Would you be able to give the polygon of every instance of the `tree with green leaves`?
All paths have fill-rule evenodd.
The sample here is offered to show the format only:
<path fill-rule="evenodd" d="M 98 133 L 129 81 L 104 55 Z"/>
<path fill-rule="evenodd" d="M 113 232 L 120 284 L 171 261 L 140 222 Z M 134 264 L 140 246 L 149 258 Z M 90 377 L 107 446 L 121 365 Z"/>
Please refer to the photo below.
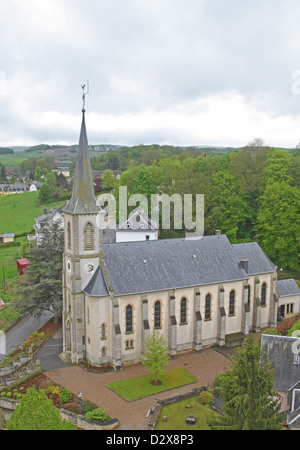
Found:
<path fill-rule="evenodd" d="M 6 170 L 5 166 L 0 163 L 0 183 L 4 184 L 5 183 L 7 182 Z"/>
<path fill-rule="evenodd" d="M 16 289 L 16 293 L 20 298 L 15 304 L 16 309 L 20 312 L 22 316 L 29 314 L 39 318 L 45 310 L 50 310 L 57 317 L 61 316 L 62 306 L 62 279 L 64 240 L 64 232 L 59 221 L 52 221 L 43 227 L 39 235 L 39 238 L 36 244 L 31 246 L 27 257 L 30 262 L 30 266 L 26 268 L 23 276 L 18 279 L 18 283 Z"/>
<path fill-rule="evenodd" d="M 102 177 L 103 187 L 110 190 L 117 188 L 118 182 L 113 173 L 112 170 L 111 170 L 108 169 L 103 172 Z"/>
<path fill-rule="evenodd" d="M 145 340 L 145 349 L 144 356 L 141 360 L 141 363 L 151 372 L 155 374 L 155 383 L 158 383 L 158 378 L 163 372 L 169 361 L 168 349 L 168 345 L 162 334 L 161 334 L 155 329 L 151 334 L 149 338 Z"/>
<path fill-rule="evenodd" d="M 300 238 L 299 234 L 300 226 L 300 191 L 298 187 L 290 185 L 282 180 L 268 185 L 260 199 L 257 217 L 257 226 L 259 242 L 266 254 L 278 265 L 284 268 L 299 269 L 300 265 Z"/>
<path fill-rule="evenodd" d="M 139 170 L 137 176 L 134 178 L 133 183 L 133 188 L 131 194 L 141 194 L 145 195 L 148 201 L 149 204 L 151 200 L 151 194 L 156 194 L 157 192 L 157 187 L 156 185 L 153 177 L 151 168 L 145 165 L 146 164 L 142 164 L 139 166 Z"/>
<path fill-rule="evenodd" d="M 7 421 L 7 429 L 10 430 L 77 430 L 76 426 L 71 422 L 61 419 L 59 411 L 54 405 L 51 399 L 48 399 L 43 389 L 38 391 L 33 388 L 29 388 L 26 394 L 23 395 L 19 403 Z"/>
<path fill-rule="evenodd" d="M 244 197 L 239 192 L 239 188 L 234 176 L 225 170 L 221 170 L 212 175 L 212 196 L 210 204 L 210 208 L 206 217 L 206 225 L 207 227 L 211 226 L 212 233 L 216 229 L 221 229 L 227 236 L 231 243 L 237 242 L 238 232 L 240 228 L 244 225 L 249 217 L 249 211 L 247 203 Z"/>
<path fill-rule="evenodd" d="M 45 182 L 40 188 L 38 197 L 40 202 L 42 203 L 48 201 L 51 197 L 51 189 L 48 183 Z"/>
<path fill-rule="evenodd" d="M 217 377 L 216 384 L 218 387 L 219 394 L 224 404 L 223 408 L 224 414 L 214 418 L 210 425 L 212 429 L 237 430 L 272 430 L 281 429 L 282 425 L 282 418 L 279 414 L 281 406 L 281 400 L 279 395 L 273 390 L 274 378 L 274 369 L 271 368 L 271 362 L 267 362 L 263 360 L 262 351 L 259 345 L 255 343 L 253 336 L 249 335 L 245 340 L 241 348 L 231 357 L 232 365 L 232 369 Z"/>

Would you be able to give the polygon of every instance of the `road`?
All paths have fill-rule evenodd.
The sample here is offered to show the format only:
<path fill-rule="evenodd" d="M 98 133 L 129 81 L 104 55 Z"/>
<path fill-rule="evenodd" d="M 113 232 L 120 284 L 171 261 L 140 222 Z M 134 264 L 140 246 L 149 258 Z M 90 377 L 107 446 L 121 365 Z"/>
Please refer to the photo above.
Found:
<path fill-rule="evenodd" d="M 45 312 L 39 320 L 35 320 L 32 316 L 28 316 L 23 319 L 5 333 L 5 336 L 1 335 L 0 351 L 4 353 L 0 353 L 0 362 L 8 354 L 19 346 L 35 331 L 42 327 L 46 323 L 50 320 L 53 315 L 51 312 Z"/>

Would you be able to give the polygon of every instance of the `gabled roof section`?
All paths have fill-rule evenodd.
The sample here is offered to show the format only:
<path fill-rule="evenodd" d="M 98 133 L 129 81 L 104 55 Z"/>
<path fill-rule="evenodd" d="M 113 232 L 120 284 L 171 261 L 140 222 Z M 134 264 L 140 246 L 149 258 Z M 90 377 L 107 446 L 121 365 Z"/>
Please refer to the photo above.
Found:
<path fill-rule="evenodd" d="M 300 381 L 300 364 L 295 363 L 295 355 L 296 357 L 295 348 L 297 348 L 298 337 L 293 337 L 273 335 L 268 335 L 262 334 L 261 341 L 261 348 L 263 353 L 263 357 L 267 361 L 271 361 L 272 365 L 275 369 L 274 389 L 278 390 L 287 391 L 294 385 Z"/>
<path fill-rule="evenodd" d="M 91 167 L 90 162 L 88 143 L 85 121 L 85 111 L 83 108 L 82 113 L 82 121 L 79 142 L 79 147 L 77 156 L 77 160 L 74 179 L 73 189 L 71 198 L 65 207 L 63 211 L 73 214 L 80 214 L 95 213 L 99 212 L 101 208 L 95 197 Z"/>
<path fill-rule="evenodd" d="M 286 279 L 278 280 L 277 285 L 278 293 L 280 297 L 290 296 L 295 295 L 300 295 L 300 289 L 297 284 L 295 280 L 293 278 L 289 279 Z"/>
<path fill-rule="evenodd" d="M 237 256 L 240 260 L 244 259 L 248 259 L 248 275 L 255 275 L 265 273 L 270 273 L 275 272 L 276 268 L 275 264 L 271 261 L 261 248 L 257 242 L 252 242 L 248 243 L 232 244 L 232 247 Z"/>
<path fill-rule="evenodd" d="M 143 210 L 137 210 L 131 215 L 130 215 L 128 219 L 119 225 L 118 230 L 123 231 L 145 231 L 143 230 L 152 231 L 157 231 L 159 228 L 158 223 L 151 219 L 152 218 L 147 217 Z"/>

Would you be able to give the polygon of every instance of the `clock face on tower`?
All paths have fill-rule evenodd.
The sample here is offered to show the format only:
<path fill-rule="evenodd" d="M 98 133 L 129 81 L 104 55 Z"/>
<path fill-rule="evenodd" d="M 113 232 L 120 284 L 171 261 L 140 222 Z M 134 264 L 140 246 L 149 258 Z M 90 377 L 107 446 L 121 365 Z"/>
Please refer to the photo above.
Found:
<path fill-rule="evenodd" d="M 89 263 L 86 263 L 84 267 L 84 271 L 87 273 L 92 273 L 95 269 L 95 264 L 91 262 L 87 262 Z"/>

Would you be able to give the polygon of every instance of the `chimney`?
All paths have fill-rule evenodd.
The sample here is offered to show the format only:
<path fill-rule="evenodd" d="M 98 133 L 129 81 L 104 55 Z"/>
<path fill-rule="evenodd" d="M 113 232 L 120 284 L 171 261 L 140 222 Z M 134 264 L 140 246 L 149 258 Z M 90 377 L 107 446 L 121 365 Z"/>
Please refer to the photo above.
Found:
<path fill-rule="evenodd" d="M 217 229 L 216 231 L 215 229 L 215 235 L 221 235 L 221 230 Z"/>
<path fill-rule="evenodd" d="M 244 259 L 241 259 L 241 266 L 246 272 L 247 274 L 248 272 L 248 260 L 246 258 L 242 258 Z"/>

